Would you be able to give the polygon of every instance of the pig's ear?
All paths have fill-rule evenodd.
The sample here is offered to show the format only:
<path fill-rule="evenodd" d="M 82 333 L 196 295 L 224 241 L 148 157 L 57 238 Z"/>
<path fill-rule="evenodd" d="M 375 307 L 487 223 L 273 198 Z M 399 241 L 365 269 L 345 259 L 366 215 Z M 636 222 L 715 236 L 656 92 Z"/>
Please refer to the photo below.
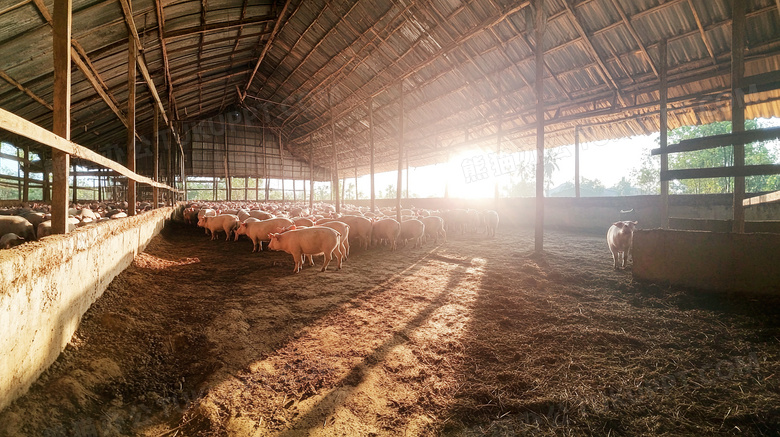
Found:
<path fill-rule="evenodd" d="M 293 225 L 289 227 L 288 230 L 296 230 L 297 228 L 297 226 L 295 225 Z"/>
<path fill-rule="evenodd" d="M 274 239 L 276 238 L 278 234 L 274 233 L 269 233 L 268 235 L 269 239 Z"/>
<path fill-rule="evenodd" d="M 636 226 L 638 223 L 638 221 L 633 221 L 632 224 Z"/>
<path fill-rule="evenodd" d="M 622 228 L 625 224 L 622 222 L 617 222 L 613 223 L 613 225 L 619 227 L 617 228 Z"/>

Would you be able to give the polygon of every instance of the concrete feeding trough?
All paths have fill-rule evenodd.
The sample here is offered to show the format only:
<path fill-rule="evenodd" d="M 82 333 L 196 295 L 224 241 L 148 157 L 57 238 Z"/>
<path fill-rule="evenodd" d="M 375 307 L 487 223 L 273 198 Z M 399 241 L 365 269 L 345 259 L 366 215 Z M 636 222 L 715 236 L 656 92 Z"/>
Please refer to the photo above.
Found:
<path fill-rule="evenodd" d="M 634 232 L 633 257 L 633 276 L 635 280 L 688 287 L 710 291 L 780 294 L 780 234 L 768 233 L 737 233 L 651 229 Z"/>

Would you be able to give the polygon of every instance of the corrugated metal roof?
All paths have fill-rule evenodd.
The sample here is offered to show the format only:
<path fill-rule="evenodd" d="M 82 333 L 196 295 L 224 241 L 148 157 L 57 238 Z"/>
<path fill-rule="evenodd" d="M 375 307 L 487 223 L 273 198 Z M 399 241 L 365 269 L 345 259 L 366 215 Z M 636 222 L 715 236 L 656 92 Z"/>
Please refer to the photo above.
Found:
<path fill-rule="evenodd" d="M 286 149 L 294 156 L 308 161 L 311 141 L 315 162 L 324 166 L 333 160 L 329 117 L 334 114 L 338 155 L 342 170 L 358 167 L 360 174 L 368 171 L 368 101 L 372 99 L 379 171 L 396 168 L 400 91 L 404 89 L 405 139 L 411 165 L 432 164 L 465 147 L 495 148 L 498 122 L 502 123 L 505 147 L 534 148 L 535 108 L 534 9 L 531 3 L 506 0 L 349 0 L 345 1 L 305 0 L 256 0 L 133 0 L 133 19 L 143 48 L 142 57 L 169 117 L 177 128 L 241 107 L 252 109 L 252 123 L 282 129 Z M 732 0 L 545 0 L 545 88 L 548 146 L 572 143 L 574 126 L 581 126 L 584 137 L 591 140 L 647 133 L 658 130 L 658 92 L 659 44 L 668 39 L 670 126 L 729 119 L 728 98 Z M 73 140 L 95 150 L 126 142 L 126 128 L 121 119 L 127 111 L 127 43 L 129 32 L 120 0 L 73 0 L 73 47 L 92 79 L 73 66 L 72 113 Z M 42 0 L 43 11 L 31 0 L 9 0 L 0 5 L 0 106 L 50 129 L 53 76 L 51 17 L 54 0 Z M 780 19 L 775 0 L 747 0 L 746 75 L 777 72 L 780 67 Z M 146 82 L 138 75 L 137 132 L 148 138 L 154 109 Z M 750 94 L 747 116 L 777 115 L 778 92 Z M 97 91 L 93 81 L 121 113 L 115 113 Z M 277 22 L 278 33 L 270 37 Z"/>

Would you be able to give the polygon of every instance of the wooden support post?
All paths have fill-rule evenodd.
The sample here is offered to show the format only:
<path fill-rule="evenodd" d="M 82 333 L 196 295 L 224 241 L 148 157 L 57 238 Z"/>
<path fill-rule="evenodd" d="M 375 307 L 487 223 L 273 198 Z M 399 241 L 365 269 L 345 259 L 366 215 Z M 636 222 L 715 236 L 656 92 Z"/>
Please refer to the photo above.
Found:
<path fill-rule="evenodd" d="M 282 133 L 280 128 L 278 137 L 279 139 L 279 143 L 280 165 L 280 176 L 281 180 L 282 198 L 283 203 L 286 199 L 285 196 L 285 192 L 284 175 L 285 177 L 284 166 L 283 150 L 282 141 Z"/>
<path fill-rule="evenodd" d="M 399 133 L 398 158 L 396 196 L 396 209 L 397 211 L 396 218 L 400 224 L 401 220 L 401 210 L 402 180 L 403 161 L 404 151 L 404 98 L 403 79 L 399 83 L 399 89 L 400 93 L 399 100 Z"/>
<path fill-rule="evenodd" d="M 660 107 L 660 138 L 659 140 L 661 149 L 665 149 L 668 144 L 668 119 L 667 100 L 668 96 L 667 77 L 668 72 L 667 51 L 667 40 L 663 39 L 659 46 L 659 56 L 660 68 L 659 75 L 660 85 L 659 89 L 660 99 L 659 103 Z M 661 181 L 661 220 L 662 228 L 669 228 L 669 181 Z M 668 154 L 662 154 L 661 159 L 661 173 L 668 171 Z"/>
<path fill-rule="evenodd" d="M 732 120 L 732 132 L 744 132 L 745 116 L 744 92 L 742 92 L 742 85 L 744 73 L 744 53 L 746 42 L 746 0 L 733 0 L 732 19 L 731 81 L 732 96 L 731 100 Z M 745 209 L 743 203 L 745 196 L 746 186 L 744 177 L 734 177 L 733 204 L 733 233 L 745 233 Z M 734 167 L 739 168 L 745 166 L 745 144 L 733 144 Z"/>
<path fill-rule="evenodd" d="M 331 137 L 333 152 L 333 172 L 332 179 L 336 185 L 334 189 L 332 189 L 332 194 L 335 198 L 335 203 L 336 213 L 340 213 L 340 203 L 338 185 L 339 181 L 338 160 L 338 155 L 335 134 L 335 125 L 334 110 L 332 102 L 332 87 L 328 94 L 328 100 L 330 111 Z"/>
<path fill-rule="evenodd" d="M 70 140 L 70 122 L 71 52 L 72 0 L 55 0 L 54 7 L 54 22 L 53 29 L 54 59 L 53 133 Z M 70 155 L 58 150 L 52 149 L 52 169 L 53 179 L 51 221 L 53 233 L 63 234 L 68 232 L 68 203 Z"/>
<path fill-rule="evenodd" d="M 410 171 L 409 164 L 409 150 L 405 148 L 405 155 L 406 161 L 405 165 L 406 169 L 406 175 L 405 180 L 406 178 L 405 193 L 405 198 L 409 200 L 409 175 Z"/>
<path fill-rule="evenodd" d="M 544 86 L 543 82 L 544 68 L 544 48 L 543 39 L 545 27 L 544 0 L 536 0 L 535 4 L 536 8 L 535 27 L 535 58 L 536 68 L 535 87 L 537 104 L 536 105 L 536 137 L 537 153 L 536 176 L 536 205 L 535 228 L 535 251 L 540 254 L 543 250 L 544 220 L 544 127 L 545 123 L 544 116 Z"/>
<path fill-rule="evenodd" d="M 127 163 L 126 167 L 131 171 L 135 172 L 136 168 L 135 135 L 136 130 L 135 123 L 136 84 L 137 66 L 137 53 L 136 40 L 129 36 L 128 41 L 128 107 L 127 118 L 128 122 L 127 145 Z M 128 208 L 127 213 L 130 217 L 136 214 L 136 182 L 128 177 L 127 182 L 127 198 Z M 129 2 L 130 6 L 133 5 Z"/>
<path fill-rule="evenodd" d="M 158 105 L 154 105 L 153 126 L 153 138 L 152 142 L 153 148 L 153 178 L 155 182 L 159 182 L 159 111 Z M 153 187 L 152 200 L 153 208 L 155 209 L 159 207 L 159 191 L 157 187 Z"/>
<path fill-rule="evenodd" d="M 502 138 L 503 133 L 502 128 L 502 123 L 501 121 L 503 114 L 499 113 L 497 124 L 497 130 L 496 153 L 496 159 L 498 164 L 500 159 Z M 499 187 L 499 180 L 497 176 L 494 185 L 494 190 L 495 206 L 497 207 L 498 200 L 500 196 Z"/>
<path fill-rule="evenodd" d="M 103 202 L 103 189 L 102 182 L 103 178 L 100 174 L 104 171 L 102 169 L 98 169 L 98 202 L 101 203 Z"/>
<path fill-rule="evenodd" d="M 309 169 L 310 183 L 309 200 L 309 204 L 310 212 L 313 213 L 313 208 L 314 186 L 313 161 L 314 154 L 313 151 L 313 144 L 311 138 L 311 134 L 309 137 Z"/>
<path fill-rule="evenodd" d="M 244 177 L 244 201 L 248 201 L 248 182 L 249 178 L 248 177 Z"/>
<path fill-rule="evenodd" d="M 73 165 L 72 184 L 72 204 L 75 204 L 74 205 L 78 203 L 78 193 L 77 176 L 75 172 L 75 165 Z"/>
<path fill-rule="evenodd" d="M 369 136 L 370 158 L 370 208 L 371 212 L 375 212 L 375 156 L 374 133 L 373 110 L 373 97 L 369 97 L 368 101 L 369 117 Z"/>
<path fill-rule="evenodd" d="M 223 125 L 224 137 L 224 167 L 226 183 L 226 200 L 231 202 L 232 198 L 232 183 L 229 170 L 229 159 L 228 161 L 229 151 L 227 125 Z"/>
<path fill-rule="evenodd" d="M 575 198 L 581 198 L 580 175 L 580 125 L 575 126 L 574 142 L 575 152 L 575 176 L 574 174 L 575 182 Z"/>
<path fill-rule="evenodd" d="M 23 149 L 24 157 L 24 173 L 23 177 L 24 177 L 22 193 L 22 202 L 29 202 L 29 168 L 30 164 L 29 155 L 29 145 L 24 145 Z"/>
<path fill-rule="evenodd" d="M 449 150 L 446 154 L 446 159 L 447 171 L 445 171 L 445 180 L 444 197 L 445 199 L 449 199 L 449 190 L 450 168 L 451 165 L 450 160 L 450 155 Z"/>
<path fill-rule="evenodd" d="M 173 133 L 167 128 L 165 132 L 166 137 L 167 151 L 167 155 L 168 159 L 167 164 L 167 169 L 168 185 L 175 188 L 175 177 L 173 174 L 172 152 L 173 146 Z M 168 192 L 169 202 L 169 206 L 173 206 L 174 202 L 175 196 L 173 192 Z"/>
<path fill-rule="evenodd" d="M 346 181 L 346 177 L 344 178 L 339 180 L 339 182 L 341 186 L 341 197 L 342 203 L 346 197 L 345 195 Z"/>
<path fill-rule="evenodd" d="M 354 173 L 355 185 L 355 200 L 357 201 L 359 196 L 358 195 L 358 182 L 357 167 L 357 163 L 355 163 Z"/>

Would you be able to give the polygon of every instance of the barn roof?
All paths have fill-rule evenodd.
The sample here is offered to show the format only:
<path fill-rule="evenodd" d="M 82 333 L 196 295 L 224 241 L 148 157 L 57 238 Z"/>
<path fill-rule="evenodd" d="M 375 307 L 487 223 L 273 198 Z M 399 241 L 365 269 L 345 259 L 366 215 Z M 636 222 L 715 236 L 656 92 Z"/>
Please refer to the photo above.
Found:
<path fill-rule="evenodd" d="M 138 76 L 137 132 L 144 137 L 151 133 L 154 103 L 152 89 L 160 96 L 168 120 L 177 128 L 219 115 L 250 114 L 243 121 L 281 131 L 288 154 L 323 165 L 332 161 L 334 136 L 340 169 L 367 173 L 369 160 L 369 101 L 372 105 L 377 171 L 397 169 L 398 126 L 402 87 L 408 164 L 415 166 L 442 162 L 454 153 L 476 146 L 495 151 L 500 124 L 503 151 L 535 148 L 535 64 L 534 5 L 526 0 L 134 0 L 73 0 L 72 140 L 97 151 L 126 142 L 128 42 L 133 27 L 141 44 L 140 67 L 149 74 Z M 547 18 L 544 40 L 544 90 L 547 146 L 572 144 L 575 126 L 581 129 L 583 141 L 624 137 L 658 131 L 659 46 L 668 40 L 669 126 L 696 124 L 729 119 L 732 0 L 546 0 L 543 7 Z M 46 128 L 51 129 L 53 80 L 52 27 L 53 0 L 2 0 L 0 8 L 0 106 Z M 748 117 L 777 115 L 779 92 L 775 91 L 780 63 L 780 17 L 775 0 L 747 0 L 747 40 L 745 60 Z M 333 116 L 335 136 L 330 131 Z"/>

